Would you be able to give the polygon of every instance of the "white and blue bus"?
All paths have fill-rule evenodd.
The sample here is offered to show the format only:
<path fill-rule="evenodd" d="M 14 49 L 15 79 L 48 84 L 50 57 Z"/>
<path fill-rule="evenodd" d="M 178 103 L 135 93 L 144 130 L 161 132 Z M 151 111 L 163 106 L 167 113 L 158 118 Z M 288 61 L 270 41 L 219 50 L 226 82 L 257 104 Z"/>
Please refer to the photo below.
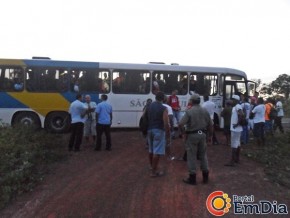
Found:
<path fill-rule="evenodd" d="M 181 111 L 185 111 L 190 95 L 194 92 L 202 96 L 206 95 L 216 104 L 215 115 L 215 123 L 220 123 L 220 113 L 225 102 L 234 92 L 247 93 L 251 96 L 255 89 L 255 84 L 247 80 L 247 75 L 242 71 L 228 68 L 185 66 L 174 64 L 166 64 L 153 62 L 145 64 L 65 61 L 59 61 L 46 58 L 35 58 L 31 59 L 0 59 L 0 122 L 12 125 L 17 123 L 32 124 L 48 129 L 54 132 L 63 132 L 69 129 L 68 109 L 70 104 L 75 98 L 76 93 L 90 94 L 93 101 L 99 102 L 101 94 L 108 94 L 108 102 L 113 106 L 113 120 L 112 127 L 129 128 L 138 128 L 144 105 L 148 98 L 155 99 L 154 93 L 162 91 L 167 95 L 171 95 L 172 90 L 178 90 L 178 96 L 180 101 Z"/>

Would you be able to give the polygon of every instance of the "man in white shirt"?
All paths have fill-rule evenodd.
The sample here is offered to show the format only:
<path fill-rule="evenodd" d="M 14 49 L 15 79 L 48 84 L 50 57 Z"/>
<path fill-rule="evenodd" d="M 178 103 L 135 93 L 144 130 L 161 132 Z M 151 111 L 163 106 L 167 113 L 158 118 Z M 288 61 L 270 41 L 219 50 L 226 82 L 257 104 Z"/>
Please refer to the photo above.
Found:
<path fill-rule="evenodd" d="M 257 106 L 253 108 L 252 112 L 254 115 L 253 120 L 254 124 L 254 128 L 253 130 L 254 136 L 256 139 L 258 145 L 264 145 L 265 143 L 264 133 L 265 117 L 265 111 L 266 111 L 263 98 L 259 97 L 257 101 L 258 105 Z"/>
<path fill-rule="evenodd" d="M 235 166 L 235 163 L 239 163 L 240 148 L 241 144 L 240 140 L 241 136 L 241 133 L 243 130 L 242 126 L 239 123 L 239 117 L 242 116 L 243 116 L 242 108 L 240 104 L 239 105 L 240 97 L 237 95 L 233 95 L 232 98 L 233 102 L 233 106 L 232 111 L 230 128 L 231 132 L 231 141 L 232 155 L 231 159 L 229 163 L 225 164 L 225 166 Z"/>
<path fill-rule="evenodd" d="M 84 125 L 85 119 L 84 117 L 87 111 L 87 107 L 86 106 L 82 101 L 82 97 L 81 93 L 76 95 L 76 100 L 70 104 L 69 112 L 71 116 L 71 134 L 69 142 L 69 151 L 71 151 L 74 149 L 75 153 L 76 152 L 80 151 L 80 146 L 82 142 L 83 132 Z"/>
<path fill-rule="evenodd" d="M 204 104 L 203 102 L 202 107 L 206 109 L 209 113 L 211 120 L 212 118 L 213 124 L 214 126 L 214 116 L 215 106 L 216 106 L 214 102 L 210 101 L 209 100 L 209 96 L 205 95 L 204 98 Z M 214 145 L 218 145 L 219 143 L 216 137 L 216 135 L 213 127 L 213 133 L 212 142 Z"/>
<path fill-rule="evenodd" d="M 85 115 L 84 132 L 84 136 L 86 140 L 86 143 L 89 143 L 90 136 L 92 136 L 94 143 L 96 139 L 96 121 L 95 110 L 97 106 L 96 102 L 91 101 L 91 97 L 90 95 L 86 95 L 85 98 L 85 104 L 88 108 L 89 110 L 87 114 Z"/>
<path fill-rule="evenodd" d="M 282 124 L 282 119 L 284 115 L 283 106 L 282 102 L 281 102 L 280 98 L 277 98 L 276 106 L 277 114 L 277 115 L 274 121 L 274 132 L 276 131 L 277 127 L 278 127 L 281 133 L 284 133 L 284 130 Z"/>

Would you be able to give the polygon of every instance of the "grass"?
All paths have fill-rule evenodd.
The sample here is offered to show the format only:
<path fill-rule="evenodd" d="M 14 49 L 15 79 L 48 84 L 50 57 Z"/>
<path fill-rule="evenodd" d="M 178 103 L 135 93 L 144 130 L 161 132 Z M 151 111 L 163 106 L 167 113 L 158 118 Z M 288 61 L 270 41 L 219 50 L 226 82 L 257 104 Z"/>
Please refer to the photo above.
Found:
<path fill-rule="evenodd" d="M 49 170 L 49 166 L 56 161 L 62 160 L 67 156 L 63 148 L 64 140 L 62 135 L 50 134 L 42 130 L 37 131 L 27 127 L 20 127 L 12 128 L 1 125 L 0 130 L 0 209 L 4 207 L 13 199 L 18 195 L 24 192 L 32 191 L 39 182 L 43 180 L 44 176 Z"/>
<path fill-rule="evenodd" d="M 282 134 L 277 133 L 274 137 L 268 136 L 266 142 L 268 143 L 263 147 L 258 147 L 253 144 L 248 147 L 252 148 L 247 149 L 245 155 L 249 158 L 254 160 L 260 163 L 264 166 L 265 172 L 269 179 L 273 182 L 286 187 L 290 189 L 290 146 L 289 148 L 290 140 L 290 131 L 286 132 Z"/>

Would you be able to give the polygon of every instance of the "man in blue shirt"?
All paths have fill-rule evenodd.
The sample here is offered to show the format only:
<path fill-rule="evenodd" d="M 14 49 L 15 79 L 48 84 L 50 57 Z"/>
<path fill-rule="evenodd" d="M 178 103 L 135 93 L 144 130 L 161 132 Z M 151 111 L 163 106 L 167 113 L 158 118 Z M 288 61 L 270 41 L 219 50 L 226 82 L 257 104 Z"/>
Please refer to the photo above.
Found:
<path fill-rule="evenodd" d="M 76 152 L 80 151 L 80 146 L 82 142 L 83 132 L 84 125 L 85 119 L 84 117 L 88 109 L 84 103 L 82 101 L 82 97 L 81 93 L 76 95 L 76 100 L 70 104 L 69 112 L 71 116 L 71 134 L 69 142 L 69 151 L 72 151 L 74 147 L 74 151 Z"/>
<path fill-rule="evenodd" d="M 97 151 L 101 150 L 102 142 L 102 135 L 104 131 L 106 138 L 106 149 L 107 151 L 111 151 L 111 140 L 110 129 L 112 122 L 112 107 L 108 102 L 107 104 L 107 99 L 108 99 L 107 95 L 103 94 L 101 97 L 102 102 L 98 104 L 95 111 L 96 113 L 96 118 L 97 140 L 95 150 Z"/>

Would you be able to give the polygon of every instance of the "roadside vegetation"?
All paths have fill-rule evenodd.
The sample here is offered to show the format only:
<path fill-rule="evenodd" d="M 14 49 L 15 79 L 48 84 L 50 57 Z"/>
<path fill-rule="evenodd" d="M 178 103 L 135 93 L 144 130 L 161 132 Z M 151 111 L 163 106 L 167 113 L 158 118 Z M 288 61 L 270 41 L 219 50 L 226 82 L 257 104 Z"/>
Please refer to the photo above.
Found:
<path fill-rule="evenodd" d="M 37 131 L 31 128 L 25 126 L 13 128 L 1 125 L 0 130 L 0 209 L 4 207 L 9 202 L 18 195 L 22 193 L 32 191 L 37 184 L 44 179 L 45 174 L 49 172 L 52 163 L 62 160 L 66 157 L 66 153 L 63 148 L 64 140 L 62 135 L 50 134 L 42 130 Z"/>
<path fill-rule="evenodd" d="M 277 132 L 273 137 L 267 135 L 266 146 L 258 146 L 253 143 L 248 146 L 244 153 L 247 157 L 256 161 L 260 163 L 264 166 L 264 170 L 269 180 L 277 184 L 281 185 L 290 189 L 290 131 L 286 129 L 285 133 L 283 134 Z"/>

